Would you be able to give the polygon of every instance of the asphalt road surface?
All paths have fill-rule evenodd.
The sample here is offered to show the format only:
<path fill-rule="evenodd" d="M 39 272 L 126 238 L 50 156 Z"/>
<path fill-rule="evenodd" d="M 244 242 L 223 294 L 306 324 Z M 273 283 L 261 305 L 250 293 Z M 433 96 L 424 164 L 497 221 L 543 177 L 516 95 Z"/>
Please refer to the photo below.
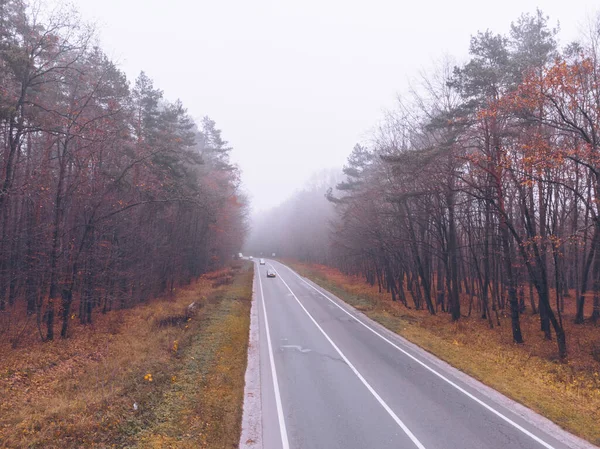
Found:
<path fill-rule="evenodd" d="M 509 405 L 483 394 L 451 370 L 431 362 L 431 358 L 369 322 L 351 308 L 342 304 L 329 293 L 301 277 L 281 263 L 269 260 L 263 265 L 257 265 L 255 285 L 259 318 L 260 370 L 262 397 L 263 444 L 265 449 L 355 449 L 417 448 L 422 449 L 502 449 L 509 448 L 546 449 L 568 449 L 574 445 L 559 440 L 557 433 L 540 427 L 511 410 Z M 266 269 L 273 269 L 278 277 L 266 278 Z"/>

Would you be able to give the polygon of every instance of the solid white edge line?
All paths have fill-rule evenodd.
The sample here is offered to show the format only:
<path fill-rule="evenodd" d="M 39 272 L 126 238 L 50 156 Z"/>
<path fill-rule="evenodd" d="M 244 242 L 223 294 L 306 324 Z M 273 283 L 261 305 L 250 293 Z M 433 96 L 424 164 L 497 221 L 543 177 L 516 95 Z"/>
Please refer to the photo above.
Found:
<path fill-rule="evenodd" d="M 312 285 L 304 279 L 293 270 L 282 263 L 281 265 L 285 267 L 307 285 L 316 291 L 356 321 L 376 335 L 407 356 L 467 396 L 514 427 L 522 432 L 543 446 L 548 449 L 555 449 L 555 447 L 546 442 L 486 403 L 473 395 L 458 385 L 405 350 L 366 324 L 321 291 Z"/>
<path fill-rule="evenodd" d="M 266 334 L 271 370 L 277 411 L 281 437 L 282 449 L 289 449 L 289 444 L 283 411 L 279 388 L 275 364 L 272 347 L 267 314 L 266 307 L 264 299 L 264 295 L 260 273 L 260 264 L 258 267 L 257 274 L 259 281 L 259 285 L 261 297 L 261 301 L 265 323 Z"/>
<path fill-rule="evenodd" d="M 310 319 L 329 342 L 336 351 L 354 373 L 385 410 L 412 441 L 418 449 L 426 449 L 423 445 L 403 422 L 379 395 L 360 373 L 349 360 L 307 310 L 295 294 L 276 269 L 271 264 L 271 267 L 275 272 Z"/>

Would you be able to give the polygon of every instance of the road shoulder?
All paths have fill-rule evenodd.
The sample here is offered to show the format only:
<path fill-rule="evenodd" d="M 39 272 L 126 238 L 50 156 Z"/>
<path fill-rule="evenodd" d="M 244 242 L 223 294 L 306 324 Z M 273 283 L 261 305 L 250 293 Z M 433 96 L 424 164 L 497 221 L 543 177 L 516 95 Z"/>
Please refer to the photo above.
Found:
<path fill-rule="evenodd" d="M 256 285 L 256 278 L 259 274 L 259 270 L 255 270 L 256 272 L 253 280 L 252 299 L 248 349 L 247 364 L 245 378 L 244 399 L 242 421 L 242 430 L 239 445 L 240 449 L 259 449 L 263 447 L 262 434 L 262 417 L 261 394 L 260 363 L 259 329 L 257 296 Z"/>

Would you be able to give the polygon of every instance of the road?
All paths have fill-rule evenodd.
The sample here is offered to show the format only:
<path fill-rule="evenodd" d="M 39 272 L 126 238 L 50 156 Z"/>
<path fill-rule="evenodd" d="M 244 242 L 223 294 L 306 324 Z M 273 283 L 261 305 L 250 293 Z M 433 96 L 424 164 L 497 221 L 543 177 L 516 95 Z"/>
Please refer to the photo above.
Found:
<path fill-rule="evenodd" d="M 266 265 L 256 265 L 255 291 L 259 317 L 260 375 L 262 403 L 262 436 L 264 449 L 359 449 L 413 448 L 426 449 L 498 449 L 515 448 L 538 449 L 567 449 L 575 447 L 547 426 L 537 425 L 535 420 L 525 419 L 510 408 L 510 401 L 497 400 L 473 387 L 473 383 L 464 380 L 466 376 L 432 361 L 432 357 L 379 327 L 329 293 L 301 277 L 280 262 L 268 260 Z M 276 270 L 277 278 L 266 278 L 267 268 Z"/>

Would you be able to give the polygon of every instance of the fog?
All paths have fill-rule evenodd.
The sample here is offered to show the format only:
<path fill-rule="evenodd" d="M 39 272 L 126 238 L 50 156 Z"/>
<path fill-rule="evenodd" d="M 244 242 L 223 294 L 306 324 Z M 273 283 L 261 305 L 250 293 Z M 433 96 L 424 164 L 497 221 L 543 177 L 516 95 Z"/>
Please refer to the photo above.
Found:
<path fill-rule="evenodd" d="M 265 421 L 264 446 L 276 447 L 278 426 L 283 449 L 313 440 L 330 447 L 375 447 L 425 442 L 429 447 L 497 447 L 503 439 L 523 447 L 584 447 L 535 425 L 540 419 L 523 416 L 523 428 L 478 398 L 473 410 L 446 392 L 448 385 L 424 382 L 410 394 L 417 412 L 392 410 L 405 394 L 393 385 L 414 385 L 416 360 L 429 378 L 440 366 L 432 357 L 457 361 L 457 367 L 542 413 L 576 435 L 599 442 L 600 421 L 589 418 L 600 409 L 600 80 L 600 7 L 598 0 L 516 1 L 255 0 L 170 1 L 142 0 L 0 0 L 0 439 L 5 447 L 225 447 L 262 446 L 260 422 Z M 358 391 L 355 374 L 405 433 L 380 422 L 371 398 Z M 406 353 L 404 337 L 435 350 L 421 361 L 417 347 Z M 378 325 L 403 335 L 392 350 Z M 267 398 L 253 392 L 262 384 L 273 384 Z M 430 429 L 439 412 L 452 419 Z"/>
<path fill-rule="evenodd" d="M 245 253 L 260 256 L 273 256 L 287 258 L 292 258 L 303 261 L 325 263 L 329 261 L 330 255 L 329 235 L 335 218 L 335 212 L 333 204 L 326 197 L 331 186 L 335 186 L 343 180 L 343 175 L 340 169 L 333 168 L 322 170 L 314 174 L 305 185 L 280 205 L 264 213 L 255 215 L 252 227 L 244 248 Z"/>
<path fill-rule="evenodd" d="M 397 93 L 405 93 L 420 70 L 431 68 L 445 54 L 466 59 L 470 35 L 485 29 L 503 33 L 522 12 L 534 12 L 539 5 L 553 22 L 560 21 L 562 43 L 578 37 L 580 25 L 598 4 L 595 0 L 555 1 L 512 0 L 501 2 L 458 1 L 399 2 L 387 0 L 363 1 L 341 0 L 290 2 L 260 0 L 249 2 L 241 0 L 207 1 L 75 0 L 74 4 L 85 20 L 97 21 L 103 48 L 133 80 L 143 69 L 171 99 L 181 98 L 196 122 L 205 114 L 214 119 L 234 148 L 232 157 L 241 167 L 244 187 L 250 196 L 254 211 L 266 210 L 281 203 L 304 184 L 313 173 L 324 167 L 341 167 L 355 143 L 367 139 L 386 109 L 393 107 Z"/>

